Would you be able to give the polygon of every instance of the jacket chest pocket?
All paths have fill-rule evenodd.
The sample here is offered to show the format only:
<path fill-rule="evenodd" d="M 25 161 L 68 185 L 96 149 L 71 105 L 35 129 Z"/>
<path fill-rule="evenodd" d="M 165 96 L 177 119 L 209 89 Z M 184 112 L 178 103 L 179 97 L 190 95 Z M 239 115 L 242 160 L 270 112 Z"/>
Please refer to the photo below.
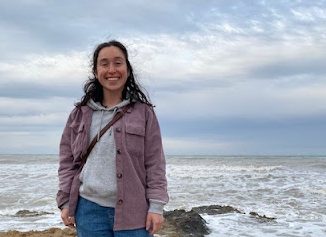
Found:
<path fill-rule="evenodd" d="M 75 160 L 81 154 L 83 147 L 85 135 L 84 128 L 85 127 L 84 123 L 73 123 L 70 125 L 71 129 L 71 149 Z"/>
<path fill-rule="evenodd" d="M 140 126 L 127 124 L 126 127 L 126 141 L 127 149 L 132 155 L 141 156 L 141 158 L 144 154 L 144 146 L 145 132 L 145 128 Z"/>

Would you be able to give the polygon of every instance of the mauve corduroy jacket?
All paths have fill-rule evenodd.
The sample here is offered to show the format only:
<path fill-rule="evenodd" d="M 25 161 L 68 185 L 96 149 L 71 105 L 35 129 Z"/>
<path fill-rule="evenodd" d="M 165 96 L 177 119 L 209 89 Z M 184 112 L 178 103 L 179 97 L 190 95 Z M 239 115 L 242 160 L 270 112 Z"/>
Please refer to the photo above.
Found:
<path fill-rule="evenodd" d="M 117 203 L 115 209 L 115 217 L 114 230 L 136 229 L 145 227 L 149 199 L 158 200 L 164 203 L 168 203 L 167 184 L 165 170 L 165 162 L 159 125 L 155 114 L 152 107 L 136 101 L 127 111 L 124 116 L 113 125 L 116 148 L 117 199 Z M 60 159 L 58 172 L 59 180 L 59 190 L 57 196 L 57 204 L 60 209 L 65 203 L 69 202 L 69 216 L 74 216 L 77 204 L 80 184 L 79 177 L 80 171 L 79 167 L 81 162 L 80 158 L 82 154 L 85 154 L 90 140 L 89 135 L 93 110 L 87 106 L 81 106 L 80 108 L 76 107 L 71 113 L 63 132 L 60 144 Z"/>

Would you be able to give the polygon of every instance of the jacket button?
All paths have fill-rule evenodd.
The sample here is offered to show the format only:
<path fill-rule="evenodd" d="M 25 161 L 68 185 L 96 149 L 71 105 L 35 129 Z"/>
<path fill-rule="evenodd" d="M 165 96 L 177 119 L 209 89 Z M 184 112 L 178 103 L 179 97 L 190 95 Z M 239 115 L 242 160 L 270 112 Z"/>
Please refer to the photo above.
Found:
<path fill-rule="evenodd" d="M 123 173 L 118 173 L 117 176 L 117 178 L 121 179 L 123 175 L 121 174 Z"/>
<path fill-rule="evenodd" d="M 121 154 L 121 150 L 119 149 L 118 148 L 116 152 L 118 153 L 116 154 Z"/>
<path fill-rule="evenodd" d="M 119 126 L 117 129 L 116 127 L 116 132 L 120 132 L 119 133 L 121 132 L 121 128 Z"/>
<path fill-rule="evenodd" d="M 122 205 L 123 204 L 123 200 L 121 199 L 119 199 L 118 202 L 119 205 Z"/>

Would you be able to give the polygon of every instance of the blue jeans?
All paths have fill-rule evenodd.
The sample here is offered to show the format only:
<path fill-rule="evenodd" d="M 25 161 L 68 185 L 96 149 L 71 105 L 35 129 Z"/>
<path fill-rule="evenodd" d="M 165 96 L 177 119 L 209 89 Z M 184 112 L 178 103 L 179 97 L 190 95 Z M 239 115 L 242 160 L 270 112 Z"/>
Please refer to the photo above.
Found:
<path fill-rule="evenodd" d="M 153 237 L 149 233 L 145 228 L 131 230 L 113 231 L 114 219 L 115 208 L 104 207 L 97 204 L 81 197 L 79 197 L 77 209 L 75 217 L 76 223 L 77 236 L 80 237 Z"/>

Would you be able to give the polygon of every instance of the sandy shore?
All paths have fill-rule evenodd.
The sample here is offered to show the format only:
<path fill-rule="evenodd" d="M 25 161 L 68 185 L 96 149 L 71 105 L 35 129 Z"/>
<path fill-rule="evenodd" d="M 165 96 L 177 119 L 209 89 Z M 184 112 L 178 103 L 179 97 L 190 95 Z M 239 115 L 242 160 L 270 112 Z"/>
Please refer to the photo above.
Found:
<path fill-rule="evenodd" d="M 63 229 L 55 228 L 51 228 L 43 231 L 30 231 L 24 232 L 16 231 L 0 232 L 0 237 L 76 237 L 76 235 L 75 230 L 68 228 Z M 161 230 L 159 234 L 155 235 L 155 237 L 179 237 L 179 236 L 176 232 L 175 228 L 173 227 L 168 226 L 164 226 L 164 230 Z"/>
<path fill-rule="evenodd" d="M 75 231 L 73 229 L 65 228 L 67 229 L 51 228 L 50 229 L 42 231 L 30 231 L 24 232 L 16 231 L 12 231 L 0 233 L 0 237 L 76 237 Z M 176 229 L 173 227 L 169 227 L 167 226 L 157 234 L 153 235 L 156 237 L 180 237 L 180 235 L 176 233 Z"/>
<path fill-rule="evenodd" d="M 72 229 L 67 228 L 63 229 L 55 228 L 50 228 L 50 229 L 42 231 L 29 231 L 27 232 L 11 231 L 3 233 L 0 233 L 0 237 L 64 237 L 68 236 L 66 237 L 72 236 L 70 237 L 75 237 L 75 231 Z"/>

